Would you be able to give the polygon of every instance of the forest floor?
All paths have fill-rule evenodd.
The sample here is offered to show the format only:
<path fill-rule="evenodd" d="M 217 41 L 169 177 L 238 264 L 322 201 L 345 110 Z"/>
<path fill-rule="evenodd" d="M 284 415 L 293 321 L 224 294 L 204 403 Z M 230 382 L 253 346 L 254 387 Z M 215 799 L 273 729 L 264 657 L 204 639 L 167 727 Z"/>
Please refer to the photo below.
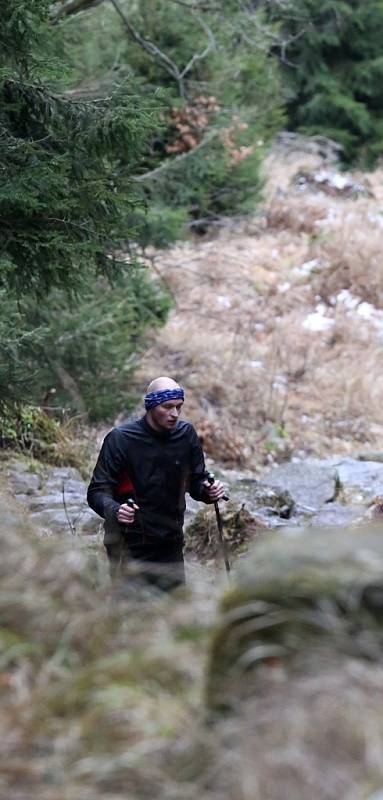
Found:
<path fill-rule="evenodd" d="M 253 218 L 235 222 L 230 221 L 208 237 L 191 239 L 155 256 L 156 269 L 174 298 L 174 308 L 165 327 L 155 334 L 134 379 L 137 388 L 159 373 L 171 375 L 182 383 L 187 391 L 186 415 L 197 425 L 206 453 L 222 463 L 255 469 L 269 463 L 286 459 L 383 450 L 383 410 L 381 402 L 383 375 L 383 265 L 381 254 L 383 219 L 382 167 L 369 174 L 341 172 L 337 165 L 327 163 L 322 154 L 292 146 L 274 148 L 265 162 L 264 203 Z"/>

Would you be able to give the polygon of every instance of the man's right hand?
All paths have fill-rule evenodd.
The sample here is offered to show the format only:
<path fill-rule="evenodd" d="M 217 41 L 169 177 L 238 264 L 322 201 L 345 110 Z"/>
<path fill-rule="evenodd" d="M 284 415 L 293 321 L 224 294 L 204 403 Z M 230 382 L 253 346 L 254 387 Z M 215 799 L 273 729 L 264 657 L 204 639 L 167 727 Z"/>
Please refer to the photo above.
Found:
<path fill-rule="evenodd" d="M 124 502 L 119 508 L 117 512 L 117 520 L 122 524 L 126 525 L 130 525 L 134 522 L 135 516 L 135 512 L 140 509 L 135 503 L 131 506 Z"/>

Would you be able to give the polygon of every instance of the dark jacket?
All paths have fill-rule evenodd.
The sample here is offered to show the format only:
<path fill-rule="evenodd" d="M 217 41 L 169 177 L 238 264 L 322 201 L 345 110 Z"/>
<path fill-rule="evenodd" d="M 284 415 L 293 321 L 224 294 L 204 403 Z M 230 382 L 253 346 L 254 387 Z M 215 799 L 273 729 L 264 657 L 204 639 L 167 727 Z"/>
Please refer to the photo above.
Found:
<path fill-rule="evenodd" d="M 105 519 L 105 545 L 119 541 L 125 527 L 117 522 L 116 514 L 120 505 L 132 497 L 140 508 L 132 525 L 127 526 L 130 542 L 135 543 L 157 540 L 182 540 L 182 530 L 185 508 L 185 491 L 189 492 L 194 499 L 210 502 L 202 483 L 207 475 L 202 449 L 195 430 L 189 422 L 179 420 L 174 429 L 168 432 L 158 433 L 147 423 L 145 418 L 123 424 L 111 431 L 104 440 L 88 490 L 88 503 L 95 512 Z"/>

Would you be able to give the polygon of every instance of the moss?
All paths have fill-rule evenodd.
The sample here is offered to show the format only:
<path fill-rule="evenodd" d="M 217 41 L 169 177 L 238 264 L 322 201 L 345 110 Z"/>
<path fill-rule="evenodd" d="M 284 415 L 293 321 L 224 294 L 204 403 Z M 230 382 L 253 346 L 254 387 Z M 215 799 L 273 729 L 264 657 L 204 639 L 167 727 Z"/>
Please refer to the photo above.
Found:
<path fill-rule="evenodd" d="M 58 466 L 68 465 L 81 468 L 82 460 L 73 440 L 69 434 L 68 428 L 50 416 L 41 407 L 25 404 L 1 402 L 0 407 L 0 448 L 11 449 L 27 453 L 36 458 Z"/>
<path fill-rule="evenodd" d="M 243 505 L 230 501 L 226 506 L 220 505 L 220 512 L 223 524 L 225 541 L 231 554 L 238 554 L 248 547 L 249 543 L 257 538 L 263 530 L 267 527 L 264 522 L 251 515 Z M 193 552 L 204 562 L 221 556 L 216 517 L 214 507 L 210 506 L 200 510 L 186 530 L 185 541 L 185 548 L 187 552 Z"/>

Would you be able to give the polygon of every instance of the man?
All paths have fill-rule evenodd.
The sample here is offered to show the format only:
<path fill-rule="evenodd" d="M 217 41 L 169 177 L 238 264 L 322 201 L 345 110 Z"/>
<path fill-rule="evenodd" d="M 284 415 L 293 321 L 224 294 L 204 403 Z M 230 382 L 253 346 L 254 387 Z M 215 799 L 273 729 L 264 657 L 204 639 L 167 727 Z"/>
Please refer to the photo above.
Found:
<path fill-rule="evenodd" d="M 104 541 L 113 577 L 117 576 L 120 566 L 130 562 L 140 567 L 140 574 L 148 581 L 168 591 L 184 582 L 183 541 L 183 526 L 186 490 L 195 499 L 209 504 L 223 497 L 225 489 L 220 481 L 209 484 L 202 449 L 195 430 L 190 423 L 179 419 L 184 401 L 184 391 L 175 381 L 167 377 L 160 377 L 151 382 L 144 399 L 146 413 L 141 419 L 123 424 L 111 431 L 104 440 L 88 491 L 88 503 L 93 510 L 106 520 Z"/>

